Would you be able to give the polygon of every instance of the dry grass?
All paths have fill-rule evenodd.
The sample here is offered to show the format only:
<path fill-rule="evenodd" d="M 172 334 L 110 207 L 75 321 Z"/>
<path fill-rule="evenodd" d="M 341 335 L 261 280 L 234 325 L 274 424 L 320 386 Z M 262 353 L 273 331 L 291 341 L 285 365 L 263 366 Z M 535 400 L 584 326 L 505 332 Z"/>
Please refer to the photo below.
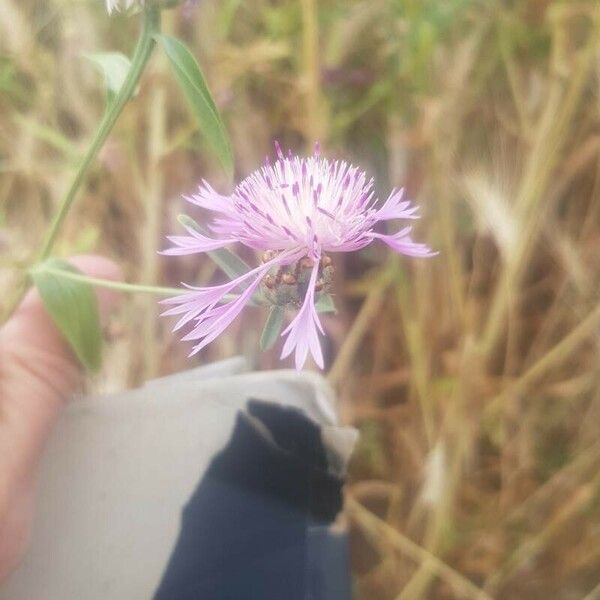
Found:
<path fill-rule="evenodd" d="M 165 28 L 183 34 L 201 59 L 232 134 L 239 174 L 249 173 L 269 151 L 273 137 L 298 150 L 319 137 L 330 154 L 348 156 L 375 174 L 382 194 L 402 182 L 424 208 L 419 233 L 442 253 L 428 261 L 390 260 L 380 248 L 338 259 L 336 294 L 340 315 L 328 319 L 330 376 L 340 392 L 344 417 L 363 432 L 348 486 L 348 516 L 353 535 L 353 559 L 357 597 L 405 600 L 423 598 L 600 599 L 600 386 L 600 49 L 600 7 L 596 1 L 501 0 L 288 0 L 204 0 L 189 18 L 184 11 L 168 13 Z M 137 20 L 105 17 L 99 1 L 1 0 L 0 9 L 0 251 L 3 290 L 14 281 L 17 269 L 32 253 L 102 110 L 99 79 L 80 54 L 99 49 L 129 49 Z M 180 197 L 202 177 L 224 184 L 161 60 L 156 58 L 103 153 L 61 237 L 60 254 L 99 250 L 123 263 L 130 281 L 167 284 L 209 280 L 215 270 L 207 261 L 158 259 L 154 251 L 182 208 Z M 154 298 L 131 298 L 113 325 L 104 370 L 94 385 L 107 390 L 134 384 L 148 376 L 192 366 L 157 314 Z M 212 346 L 199 361 L 256 348 L 259 329 L 255 313 Z M 263 368 L 278 364 L 275 353 L 257 358 Z"/>

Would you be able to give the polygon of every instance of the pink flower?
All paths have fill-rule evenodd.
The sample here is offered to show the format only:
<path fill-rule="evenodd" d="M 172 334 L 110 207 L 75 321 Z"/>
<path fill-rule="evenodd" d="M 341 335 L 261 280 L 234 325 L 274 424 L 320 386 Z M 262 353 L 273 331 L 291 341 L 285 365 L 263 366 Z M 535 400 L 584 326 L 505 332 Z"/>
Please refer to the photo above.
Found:
<path fill-rule="evenodd" d="M 358 251 L 378 239 L 399 253 L 416 257 L 428 257 L 435 254 L 426 245 L 412 241 L 410 225 L 391 235 L 375 232 L 378 222 L 400 219 L 417 219 L 417 208 L 403 198 L 403 190 L 393 191 L 380 208 L 373 192 L 373 179 L 367 179 L 365 172 L 343 161 L 331 161 L 321 157 L 318 146 L 311 157 L 284 156 L 277 143 L 278 160 L 273 164 L 268 163 L 241 182 L 230 196 L 220 195 L 204 181 L 198 193 L 186 200 L 215 214 L 210 226 L 214 238 L 201 234 L 191 227 L 186 227 L 188 235 L 168 237 L 174 245 L 163 254 L 176 255 L 202 253 L 238 243 L 264 252 L 262 264 L 239 277 L 221 285 L 210 287 L 189 287 L 190 291 L 164 301 L 170 307 L 163 315 L 181 315 L 175 330 L 191 322 L 194 326 L 182 339 L 196 341 L 192 354 L 199 351 L 221 334 L 237 316 L 262 284 L 264 295 L 271 303 L 299 308 L 296 316 L 282 334 L 287 337 L 283 346 L 282 359 L 294 352 L 296 368 L 301 369 L 309 353 L 322 369 L 323 357 L 319 337 L 323 330 L 315 305 L 317 298 L 330 285 L 333 268 L 327 253 Z M 231 301 L 225 297 L 236 291 L 240 294 Z"/>

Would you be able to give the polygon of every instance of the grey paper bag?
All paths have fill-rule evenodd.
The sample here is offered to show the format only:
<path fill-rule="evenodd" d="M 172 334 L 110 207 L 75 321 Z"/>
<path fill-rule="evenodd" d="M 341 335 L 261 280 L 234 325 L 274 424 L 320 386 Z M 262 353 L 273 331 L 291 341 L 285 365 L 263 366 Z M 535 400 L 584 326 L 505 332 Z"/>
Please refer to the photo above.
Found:
<path fill-rule="evenodd" d="M 225 573 L 233 564 L 253 565 L 260 571 L 282 559 L 278 568 L 254 581 L 252 572 L 237 571 L 238 583 L 253 597 L 291 586 L 287 558 L 303 563 L 294 552 L 306 553 L 312 538 L 319 540 L 333 513 L 327 494 L 340 498 L 339 487 L 356 435 L 353 429 L 338 427 L 333 394 L 320 375 L 287 371 L 250 373 L 240 358 L 146 383 L 142 388 L 113 396 L 75 400 L 69 405 L 53 435 L 42 466 L 33 542 L 21 567 L 0 590 L 0 600 L 133 600 L 238 597 L 234 572 Z M 257 460 L 276 455 L 275 468 L 267 461 L 259 479 L 268 486 L 276 486 L 276 468 L 301 488 L 290 498 L 260 489 L 250 474 L 255 464 L 251 456 L 242 456 L 230 443 L 237 436 L 250 437 L 245 454 L 257 453 Z M 264 561 L 252 550 L 260 546 L 267 555 L 273 549 L 251 527 L 272 528 L 279 535 L 291 522 L 306 524 L 306 539 L 295 550 L 295 529 L 290 529 L 288 554 L 276 552 Z M 304 431 L 287 427 L 304 419 L 312 425 L 327 458 L 316 468 L 310 467 L 302 453 Z M 306 485 L 327 489 L 320 505 L 295 507 Z M 327 584 L 305 581 L 307 565 L 298 563 L 298 581 L 307 586 L 303 598 Z M 324 597 L 347 597 L 343 584 L 335 584 Z M 239 518 L 233 533 L 227 533 L 229 513 L 223 511 L 226 503 L 231 503 L 231 519 Z M 257 518 L 248 506 L 256 504 L 262 516 Z M 184 532 L 187 519 L 201 520 Z M 306 493 L 307 502 L 314 502 L 312 487 Z M 271 413 L 283 426 L 269 423 Z M 226 545 L 218 542 L 229 534 L 232 538 Z M 234 557 L 236 550 L 249 555 Z M 306 475 L 306 484 L 296 481 Z"/>

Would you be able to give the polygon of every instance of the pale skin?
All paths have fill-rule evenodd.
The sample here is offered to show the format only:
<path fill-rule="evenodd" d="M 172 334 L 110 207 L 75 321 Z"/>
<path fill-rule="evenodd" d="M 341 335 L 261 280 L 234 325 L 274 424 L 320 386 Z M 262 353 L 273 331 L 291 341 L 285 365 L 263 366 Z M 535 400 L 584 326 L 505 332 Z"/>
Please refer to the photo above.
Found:
<path fill-rule="evenodd" d="M 81 388 L 83 377 L 81 368 L 69 347 L 45 310 L 38 294 L 31 289 L 12 317 L 0 330 L 0 582 L 16 568 L 26 552 L 31 533 L 38 466 L 50 434 L 69 396 Z M 69 260 L 88 276 L 116 280 L 121 279 L 120 269 L 112 262 L 99 256 L 79 256 Z M 107 290 L 97 290 L 101 315 L 104 321 L 117 299 L 117 295 Z"/>

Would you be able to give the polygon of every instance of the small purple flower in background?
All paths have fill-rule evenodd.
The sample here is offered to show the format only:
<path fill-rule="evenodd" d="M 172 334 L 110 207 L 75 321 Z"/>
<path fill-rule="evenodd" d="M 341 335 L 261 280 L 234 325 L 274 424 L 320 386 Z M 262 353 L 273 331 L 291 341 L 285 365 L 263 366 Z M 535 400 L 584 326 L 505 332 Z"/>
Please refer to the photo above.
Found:
<path fill-rule="evenodd" d="M 196 9 L 200 6 L 200 0 L 186 0 L 182 11 L 184 19 L 188 20 L 192 18 Z"/>
<path fill-rule="evenodd" d="M 269 163 L 243 180 L 229 197 L 220 195 L 204 181 L 198 193 L 186 200 L 215 214 L 210 228 L 215 237 L 208 237 L 190 226 L 186 228 L 188 235 L 168 237 L 174 245 L 163 254 L 182 255 L 207 252 L 233 244 L 240 243 L 263 253 L 263 264 L 226 283 L 211 287 L 189 287 L 190 291 L 162 302 L 171 306 L 163 315 L 181 315 L 175 330 L 191 322 L 194 327 L 182 339 L 196 341 L 192 354 L 198 352 L 222 333 L 261 287 L 265 299 L 272 304 L 297 307 L 298 313 L 281 335 L 287 336 L 280 357 L 284 358 L 295 352 L 296 369 L 301 369 L 310 351 L 316 363 L 323 369 L 323 357 L 319 337 L 323 330 L 315 305 L 319 295 L 328 291 L 334 273 L 328 253 L 356 251 L 379 239 L 399 253 L 416 257 L 428 257 L 435 254 L 426 245 L 412 241 L 410 225 L 389 236 L 373 229 L 381 221 L 417 218 L 417 208 L 403 198 L 403 190 L 394 191 L 379 209 L 373 189 L 373 179 L 367 179 L 365 172 L 343 161 L 331 161 L 321 157 L 318 145 L 311 157 L 285 156 L 276 143 L 278 158 L 274 164 Z M 228 301 L 226 296 L 237 290 L 240 295 Z"/>

